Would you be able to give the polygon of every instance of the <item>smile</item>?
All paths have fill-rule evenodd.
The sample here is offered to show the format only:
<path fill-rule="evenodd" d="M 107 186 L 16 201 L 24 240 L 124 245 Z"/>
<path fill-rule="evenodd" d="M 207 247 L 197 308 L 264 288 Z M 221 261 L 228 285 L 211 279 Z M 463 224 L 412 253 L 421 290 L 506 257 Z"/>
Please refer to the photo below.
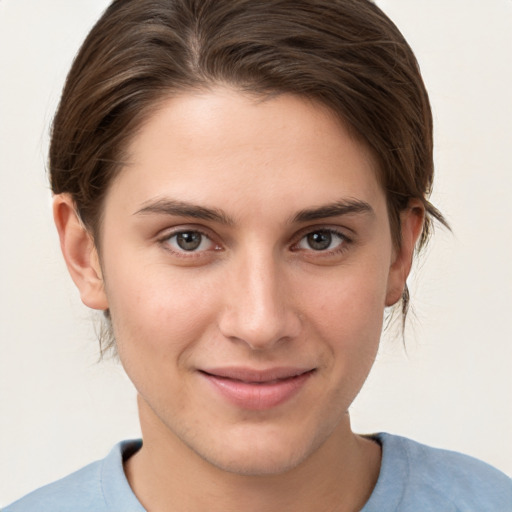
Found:
<path fill-rule="evenodd" d="M 263 371 L 259 371 L 243 368 L 220 368 L 207 371 L 203 370 L 199 373 L 207 380 L 218 394 L 232 404 L 240 408 L 250 410 L 264 410 L 273 408 L 288 401 L 300 391 L 315 371 L 315 369 L 308 370 L 293 368 L 276 368 Z"/>

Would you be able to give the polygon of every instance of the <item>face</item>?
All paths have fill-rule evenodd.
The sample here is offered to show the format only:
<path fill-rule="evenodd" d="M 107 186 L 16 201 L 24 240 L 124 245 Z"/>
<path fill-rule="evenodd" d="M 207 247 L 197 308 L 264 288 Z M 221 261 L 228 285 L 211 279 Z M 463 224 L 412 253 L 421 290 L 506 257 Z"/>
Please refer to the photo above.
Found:
<path fill-rule="evenodd" d="M 246 474 L 273 474 L 291 469 L 349 430 L 347 411 L 367 376 L 378 348 L 384 307 L 397 300 L 405 277 L 399 255 L 392 245 L 385 196 L 377 179 L 374 161 L 364 145 L 353 138 L 339 121 L 321 106 L 287 94 L 259 101 L 227 89 L 172 97 L 142 127 L 129 146 L 128 161 L 107 195 L 101 232 L 101 276 L 104 283 L 105 305 L 110 309 L 120 359 L 138 391 L 143 435 L 171 442 L 219 468 Z"/>

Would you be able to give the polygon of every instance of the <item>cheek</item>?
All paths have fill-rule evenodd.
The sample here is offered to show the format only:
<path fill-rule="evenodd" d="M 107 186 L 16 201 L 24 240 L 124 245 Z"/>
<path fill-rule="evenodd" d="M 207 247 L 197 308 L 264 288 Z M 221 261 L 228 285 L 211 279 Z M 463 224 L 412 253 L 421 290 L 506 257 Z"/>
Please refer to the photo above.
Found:
<path fill-rule="evenodd" d="M 198 343 L 203 339 L 213 323 L 213 318 L 211 294 L 205 293 L 204 288 L 188 279 L 181 279 L 177 276 L 169 277 L 160 269 L 157 273 L 147 269 L 128 279 L 122 279 L 123 273 L 119 272 L 118 281 L 111 275 L 109 300 L 111 305 L 112 324 L 120 360 L 127 374 L 140 394 L 148 400 L 159 390 L 166 396 L 169 389 L 182 389 L 187 380 L 182 378 L 188 373 L 189 363 Z M 172 402 L 176 407 L 186 407 L 186 393 L 177 393 Z"/>
<path fill-rule="evenodd" d="M 147 265 L 136 272 L 129 273 L 119 266 L 107 276 L 107 292 L 114 330 L 120 354 L 137 352 L 137 357 L 176 357 L 177 353 L 187 351 L 201 337 L 201 333 L 211 324 L 215 315 L 213 291 L 205 280 L 186 272 L 174 272 L 168 267 Z"/>
<path fill-rule="evenodd" d="M 374 267 L 361 265 L 344 268 L 323 282 L 323 286 L 315 286 L 313 282 L 303 288 L 304 305 L 303 309 L 306 314 L 312 314 L 317 319 L 314 323 L 328 335 L 337 336 L 349 343 L 366 338 L 371 334 L 380 338 L 385 303 L 387 284 L 387 274 L 384 267 Z"/>
<path fill-rule="evenodd" d="M 337 403 L 348 405 L 361 388 L 374 362 L 381 337 L 386 289 L 386 274 L 381 270 L 374 272 L 367 267 L 359 269 L 353 268 L 331 279 L 324 289 L 323 293 L 310 294 L 310 299 L 303 309 L 308 316 L 311 330 L 311 338 L 322 339 L 326 348 L 324 364 L 331 370 L 330 375 L 334 377 L 334 383 L 332 401 Z M 329 387 L 327 381 L 324 386 Z"/>

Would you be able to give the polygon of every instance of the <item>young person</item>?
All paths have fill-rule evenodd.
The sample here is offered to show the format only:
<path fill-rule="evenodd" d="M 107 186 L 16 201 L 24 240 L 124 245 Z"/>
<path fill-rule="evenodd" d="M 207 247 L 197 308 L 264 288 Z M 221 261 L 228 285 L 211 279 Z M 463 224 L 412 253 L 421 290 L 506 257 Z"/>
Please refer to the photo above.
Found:
<path fill-rule="evenodd" d="M 413 53 L 395 26 L 374 4 L 366 0 L 117 0 L 110 6 L 86 39 L 71 69 L 53 125 L 50 160 L 55 219 L 68 269 L 87 307 L 104 311 L 111 332 L 102 349 L 115 351 L 137 390 L 143 441 L 119 443 L 107 457 L 8 506 L 6 511 L 92 511 L 301 510 L 305 511 L 512 510 L 512 484 L 506 476 L 476 460 L 389 435 L 359 436 L 351 431 L 348 409 L 372 367 L 380 338 L 384 308 L 398 306 L 405 316 L 408 302 L 406 282 L 415 250 L 426 243 L 433 220 L 445 221 L 428 199 L 433 179 L 431 114 L 428 99 Z"/>

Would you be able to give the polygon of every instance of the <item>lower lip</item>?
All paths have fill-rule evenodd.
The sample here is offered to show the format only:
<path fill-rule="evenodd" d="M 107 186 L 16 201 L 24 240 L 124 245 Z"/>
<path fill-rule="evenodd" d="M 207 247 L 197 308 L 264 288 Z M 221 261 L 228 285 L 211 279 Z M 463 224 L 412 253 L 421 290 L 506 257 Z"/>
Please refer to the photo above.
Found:
<path fill-rule="evenodd" d="M 202 374 L 213 386 L 221 395 L 234 405 L 243 409 L 252 410 L 264 410 L 276 407 L 288 401 L 300 391 L 313 372 L 311 371 L 297 376 L 265 383 L 251 383 L 238 380 L 220 377 L 204 373 Z"/>

